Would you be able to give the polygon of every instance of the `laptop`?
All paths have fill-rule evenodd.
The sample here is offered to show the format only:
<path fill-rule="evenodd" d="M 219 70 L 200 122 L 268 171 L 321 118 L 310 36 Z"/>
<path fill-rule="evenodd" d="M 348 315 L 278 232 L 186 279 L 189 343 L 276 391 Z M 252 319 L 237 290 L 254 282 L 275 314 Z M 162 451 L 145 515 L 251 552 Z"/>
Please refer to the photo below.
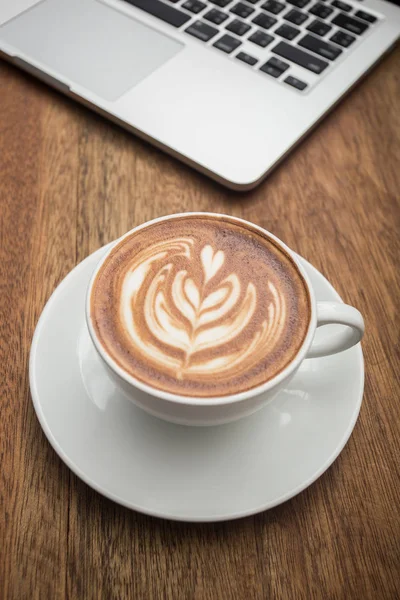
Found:
<path fill-rule="evenodd" d="M 14 64 L 232 189 L 245 190 L 256 186 L 397 41 L 400 35 L 400 1 L 367 0 L 130 0 L 0 0 L 0 55 Z"/>

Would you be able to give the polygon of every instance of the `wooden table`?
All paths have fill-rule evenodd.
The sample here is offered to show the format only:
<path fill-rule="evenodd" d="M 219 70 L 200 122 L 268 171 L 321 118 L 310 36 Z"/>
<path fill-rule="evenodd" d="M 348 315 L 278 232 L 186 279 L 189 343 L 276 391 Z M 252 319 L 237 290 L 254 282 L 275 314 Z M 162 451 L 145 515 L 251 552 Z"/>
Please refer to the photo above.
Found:
<path fill-rule="evenodd" d="M 318 599 L 393 600 L 400 595 L 400 406 L 399 402 L 400 180 L 400 47 L 381 64 L 260 187 L 246 195 L 230 192 L 8 65 L 0 62 L 0 350 L 1 421 L 0 425 L 0 598 L 6 600 L 159 599 Z M 74 476 L 50 447 L 34 414 L 28 386 L 28 354 L 34 327 L 47 299 L 59 282 L 82 258 L 137 224 L 160 215 L 189 210 L 207 210 L 231 213 L 267 227 L 321 270 L 348 302 L 360 308 L 366 318 L 367 332 L 363 346 L 366 366 L 365 395 L 360 417 L 350 441 L 332 467 L 305 492 L 273 510 L 246 519 L 219 524 L 192 525 L 167 522 L 137 514 L 102 497 Z"/>

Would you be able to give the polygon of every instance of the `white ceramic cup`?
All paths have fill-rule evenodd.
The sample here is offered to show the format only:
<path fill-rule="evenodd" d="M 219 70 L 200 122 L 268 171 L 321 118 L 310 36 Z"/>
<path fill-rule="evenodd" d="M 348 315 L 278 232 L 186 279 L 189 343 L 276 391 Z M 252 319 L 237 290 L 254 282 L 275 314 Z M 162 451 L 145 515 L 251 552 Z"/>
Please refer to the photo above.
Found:
<path fill-rule="evenodd" d="M 299 368 L 304 359 L 327 356 L 348 349 L 361 341 L 364 331 L 364 321 L 359 311 L 353 307 L 337 302 L 317 302 L 311 283 L 297 255 L 275 236 L 258 226 L 243 220 L 226 215 L 199 212 L 197 213 L 181 213 L 152 220 L 133 229 L 114 242 L 102 258 L 96 268 L 89 284 L 86 302 L 86 320 L 93 343 L 111 378 L 129 399 L 146 411 L 160 418 L 180 424 L 193 425 L 214 425 L 236 420 L 252 413 L 264 406 L 274 398 L 281 389 L 285 387 Z M 266 382 L 250 390 L 227 396 L 200 398 L 179 395 L 153 388 L 137 379 L 120 367 L 109 354 L 97 337 L 91 318 L 91 296 L 92 288 L 98 272 L 116 245 L 126 238 L 159 221 L 179 218 L 183 216 L 210 216 L 216 218 L 220 217 L 245 226 L 270 237 L 279 246 L 293 259 L 308 289 L 311 302 L 311 312 L 309 326 L 302 345 L 297 354 L 287 367 L 274 377 Z M 340 324 L 345 326 L 339 331 L 318 342 L 313 342 L 316 328 L 328 324 Z"/>

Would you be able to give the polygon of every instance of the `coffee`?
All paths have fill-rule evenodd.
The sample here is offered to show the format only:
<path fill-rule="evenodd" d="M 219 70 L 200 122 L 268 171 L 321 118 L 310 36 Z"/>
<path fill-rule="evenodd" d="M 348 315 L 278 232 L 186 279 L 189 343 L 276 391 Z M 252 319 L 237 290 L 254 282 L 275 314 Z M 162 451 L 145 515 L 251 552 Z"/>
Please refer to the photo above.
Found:
<path fill-rule="evenodd" d="M 311 306 L 307 287 L 296 265 L 289 255 L 266 234 L 228 217 L 205 215 L 189 215 L 159 221 L 132 233 L 116 245 L 101 267 L 95 279 L 91 294 L 91 320 L 97 337 L 105 350 L 120 367 L 138 380 L 154 388 L 184 396 L 206 397 L 224 396 L 249 390 L 270 380 L 290 363 L 302 345 L 310 322 Z"/>

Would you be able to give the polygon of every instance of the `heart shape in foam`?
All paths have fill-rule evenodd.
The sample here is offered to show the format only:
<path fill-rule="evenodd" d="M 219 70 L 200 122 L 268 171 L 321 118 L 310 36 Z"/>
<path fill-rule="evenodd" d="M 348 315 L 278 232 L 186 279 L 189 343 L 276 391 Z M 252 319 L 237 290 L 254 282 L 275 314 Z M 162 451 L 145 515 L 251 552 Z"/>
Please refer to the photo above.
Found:
<path fill-rule="evenodd" d="M 211 245 L 206 245 L 201 252 L 201 259 L 204 272 L 205 276 L 205 283 L 212 279 L 223 265 L 225 258 L 223 251 L 219 250 L 214 253 L 213 249 Z"/>

